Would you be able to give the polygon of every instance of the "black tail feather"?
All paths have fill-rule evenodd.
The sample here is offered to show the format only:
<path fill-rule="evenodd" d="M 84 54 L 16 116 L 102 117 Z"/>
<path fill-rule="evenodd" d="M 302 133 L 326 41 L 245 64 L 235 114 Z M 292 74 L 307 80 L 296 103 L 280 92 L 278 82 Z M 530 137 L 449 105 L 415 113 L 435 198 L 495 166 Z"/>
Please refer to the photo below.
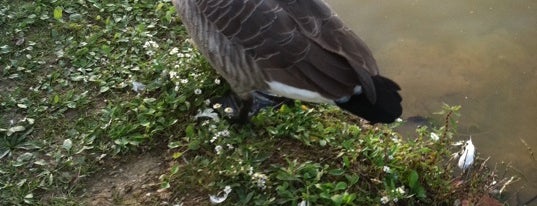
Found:
<path fill-rule="evenodd" d="M 390 123 L 395 121 L 402 113 L 402 108 L 401 104 L 402 98 L 399 94 L 400 87 L 390 79 L 378 75 L 372 77 L 375 88 L 377 99 L 374 104 L 369 101 L 364 93 L 352 96 L 347 102 L 339 103 L 335 103 L 340 107 L 350 112 L 367 120 L 373 124 L 378 122 L 385 123 Z"/>

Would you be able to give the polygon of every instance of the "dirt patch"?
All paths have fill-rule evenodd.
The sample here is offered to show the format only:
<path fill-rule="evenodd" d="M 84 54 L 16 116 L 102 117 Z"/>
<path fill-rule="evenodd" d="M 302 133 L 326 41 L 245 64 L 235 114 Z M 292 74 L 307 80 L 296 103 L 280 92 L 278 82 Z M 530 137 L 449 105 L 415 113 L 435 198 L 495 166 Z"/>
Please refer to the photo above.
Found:
<path fill-rule="evenodd" d="M 129 157 L 124 160 L 118 166 L 113 167 L 93 176 L 87 184 L 88 189 L 84 192 L 86 197 L 83 201 L 86 205 L 104 206 L 113 205 L 168 205 L 170 197 L 170 193 L 166 191 L 159 191 L 161 181 L 158 178 L 167 171 L 166 154 L 146 153 L 137 156 Z"/>
<path fill-rule="evenodd" d="M 16 86 L 14 81 L 9 80 L 0 78 L 0 94 L 6 94 L 15 90 Z"/>

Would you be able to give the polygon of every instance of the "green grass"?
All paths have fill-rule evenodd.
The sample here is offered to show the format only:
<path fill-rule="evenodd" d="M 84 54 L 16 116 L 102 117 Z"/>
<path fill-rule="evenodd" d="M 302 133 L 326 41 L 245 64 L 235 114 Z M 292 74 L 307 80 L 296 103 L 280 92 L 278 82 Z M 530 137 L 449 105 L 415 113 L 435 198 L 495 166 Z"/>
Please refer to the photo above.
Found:
<path fill-rule="evenodd" d="M 391 204 L 430 205 L 450 205 L 454 202 L 479 197 L 497 188 L 489 185 L 495 175 L 487 168 L 477 166 L 464 176 L 459 175 L 451 154 L 461 149 L 452 145 L 456 129 L 456 118 L 445 114 L 456 114 L 458 107 L 446 107 L 444 117 L 447 121 L 436 128 L 419 128 L 415 136 L 404 137 L 392 130 L 402 123 L 372 127 L 330 106 L 296 104 L 262 112 L 252 119 L 252 124 L 242 126 L 232 125 L 224 119 L 194 119 L 202 111 L 223 115 L 224 107 L 211 111 L 206 101 L 230 91 L 225 82 L 217 83 L 220 79 L 190 43 L 187 35 L 170 2 L 143 0 L 134 1 L 60 0 L 17 1 L 1 0 L 0 5 L 0 81 L 0 205 L 78 205 L 87 183 L 102 165 L 113 165 L 122 157 L 167 146 L 172 157 L 162 159 L 170 165 L 161 178 L 160 191 L 171 192 L 173 197 L 201 197 L 206 205 L 209 195 L 218 193 L 228 186 L 233 190 L 223 205 L 265 205 L 272 204 L 295 205 L 305 200 L 312 205 L 380 205 L 382 197 Z M 430 140 L 431 131 L 440 134 L 441 141 Z M 145 86 L 144 90 L 132 91 L 137 82 Z M 453 185 L 454 180 L 465 179 L 462 185 Z"/>

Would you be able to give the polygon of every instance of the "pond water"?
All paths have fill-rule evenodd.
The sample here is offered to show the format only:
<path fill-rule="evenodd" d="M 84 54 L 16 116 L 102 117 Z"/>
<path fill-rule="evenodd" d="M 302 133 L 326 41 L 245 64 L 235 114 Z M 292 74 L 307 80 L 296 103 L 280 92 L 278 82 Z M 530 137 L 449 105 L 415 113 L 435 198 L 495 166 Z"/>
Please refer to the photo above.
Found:
<path fill-rule="evenodd" d="M 525 177 L 524 188 L 519 197 L 523 200 L 537 195 L 537 162 L 532 159 L 521 138 L 537 153 L 537 0 L 454 0 L 450 1 L 432 0 L 423 1 L 417 0 L 326 0 L 339 16 L 368 44 L 377 60 L 382 74 L 395 80 L 402 88 L 404 111 L 403 117 L 422 116 L 428 117 L 440 110 L 443 103 L 462 106 L 460 122 L 461 133 L 458 138 L 466 139 L 471 136 L 475 146 L 482 157 L 492 156 L 490 162 L 509 162 Z"/>

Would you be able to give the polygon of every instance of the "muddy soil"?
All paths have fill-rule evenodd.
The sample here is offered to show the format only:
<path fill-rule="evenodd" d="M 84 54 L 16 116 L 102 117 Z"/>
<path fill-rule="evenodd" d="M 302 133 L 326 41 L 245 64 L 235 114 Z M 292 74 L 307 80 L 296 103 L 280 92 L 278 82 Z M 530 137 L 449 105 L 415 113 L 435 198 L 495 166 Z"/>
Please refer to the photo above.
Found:
<path fill-rule="evenodd" d="M 159 190 L 161 182 L 159 177 L 168 171 L 166 156 L 166 152 L 159 154 L 155 152 L 151 152 L 125 158 L 117 166 L 106 169 L 99 173 L 92 176 L 87 184 L 87 189 L 83 192 L 85 197 L 83 201 L 85 205 L 97 206 L 128 205 L 175 205 L 171 199 L 169 191 Z"/>

